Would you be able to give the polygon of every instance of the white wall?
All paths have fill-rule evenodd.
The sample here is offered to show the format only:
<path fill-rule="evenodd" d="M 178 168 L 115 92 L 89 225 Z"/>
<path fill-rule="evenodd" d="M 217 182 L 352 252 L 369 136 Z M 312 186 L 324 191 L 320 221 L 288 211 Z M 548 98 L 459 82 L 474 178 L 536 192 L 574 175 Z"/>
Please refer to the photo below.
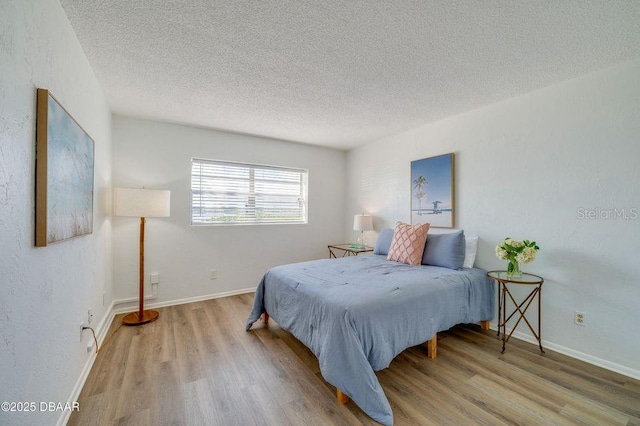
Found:
<path fill-rule="evenodd" d="M 616 219 L 580 220 L 579 209 L 635 209 L 640 213 L 640 60 L 630 62 L 390 137 L 349 152 L 347 161 L 348 183 L 345 235 L 351 236 L 352 215 L 363 210 L 373 214 L 376 229 L 393 226 L 396 220 L 409 221 L 410 189 L 410 161 L 451 152 L 456 153 L 457 227 L 481 237 L 476 265 L 487 270 L 506 268 L 506 263 L 495 258 L 494 245 L 505 237 L 536 239 L 541 247 L 538 258 L 523 269 L 544 276 L 542 334 L 547 344 L 563 351 L 640 378 L 640 311 L 637 304 L 640 299 L 640 217 L 633 220 Z M 587 313 L 587 326 L 582 328 L 573 323 L 574 309 Z"/>
<path fill-rule="evenodd" d="M 159 272 L 158 299 L 150 303 L 165 304 L 172 301 L 254 288 L 270 266 L 327 257 L 327 244 L 341 242 L 344 210 L 346 154 L 342 151 L 199 128 L 115 116 L 113 129 L 114 149 L 114 186 L 142 187 L 171 190 L 171 218 L 148 218 L 146 229 L 145 256 L 147 294 L 151 293 L 149 273 Z M 305 225 L 267 225 L 190 227 L 190 187 L 191 157 L 236 161 L 309 169 L 309 223 Z M 113 222 L 114 236 L 114 299 L 136 297 L 138 285 L 138 219 L 115 217 Z M 209 269 L 218 269 L 218 280 L 209 280 Z"/>
<path fill-rule="evenodd" d="M 111 166 L 111 115 L 106 100 L 63 10 L 57 0 L 2 0 L 0 18 L 0 373 L 0 401 L 40 401 L 67 402 L 89 358 L 85 350 L 91 335 L 85 331 L 84 342 L 80 342 L 79 323 L 87 319 L 87 308 L 94 308 L 94 326 L 104 318 L 111 298 L 111 226 L 109 222 Z M 95 141 L 95 186 L 93 234 L 42 248 L 34 248 L 34 204 L 36 87 L 47 88 L 70 113 Z M 0 412 L 0 424 L 54 424 L 62 416 L 60 412 L 41 412 L 22 414 Z M 103 291 L 107 291 L 105 308 L 102 298 Z"/>

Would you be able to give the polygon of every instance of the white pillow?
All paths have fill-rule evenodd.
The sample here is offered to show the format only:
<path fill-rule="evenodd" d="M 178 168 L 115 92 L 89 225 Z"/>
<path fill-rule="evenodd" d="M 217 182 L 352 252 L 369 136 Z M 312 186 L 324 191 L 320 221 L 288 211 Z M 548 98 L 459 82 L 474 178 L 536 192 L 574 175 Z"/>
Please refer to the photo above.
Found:
<path fill-rule="evenodd" d="M 479 236 L 475 235 L 465 235 L 465 256 L 463 264 L 463 268 L 472 268 L 474 265 L 477 252 L 477 248 Z"/>

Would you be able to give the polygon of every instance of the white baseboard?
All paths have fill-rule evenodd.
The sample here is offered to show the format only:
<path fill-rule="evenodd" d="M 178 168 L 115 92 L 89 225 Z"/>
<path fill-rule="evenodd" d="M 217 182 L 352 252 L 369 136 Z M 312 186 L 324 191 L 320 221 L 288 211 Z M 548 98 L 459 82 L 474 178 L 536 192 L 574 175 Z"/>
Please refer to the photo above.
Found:
<path fill-rule="evenodd" d="M 154 303 L 145 304 L 145 308 L 159 308 L 169 306 L 179 305 L 189 303 L 213 299 L 249 293 L 256 291 L 256 287 L 252 287 L 243 289 L 197 296 L 188 298 L 178 299 Z M 114 309 L 115 314 L 134 312 L 138 309 L 137 305 L 133 305 L 131 306 Z"/>
<path fill-rule="evenodd" d="M 67 402 L 71 404 L 77 401 L 80 394 L 97 356 L 94 350 L 87 359 L 87 360 L 80 375 L 73 388 L 70 396 Z M 106 313 L 102 320 L 95 329 L 96 334 L 96 338 L 98 342 L 98 348 L 104 340 L 115 315 L 112 302 Z M 71 414 L 71 410 L 63 410 L 57 422 L 57 426 L 63 426 L 67 424 Z"/>
<path fill-rule="evenodd" d="M 546 340 L 542 338 L 542 344 L 543 348 L 548 349 L 579 360 L 623 375 L 640 381 L 640 371 L 632 368 L 609 361 L 563 346 Z M 538 342 L 532 335 L 525 332 L 515 331 L 511 337 L 534 344 L 538 347 Z M 491 323 L 491 329 L 497 331 L 497 323 Z M 512 331 L 508 327 L 507 331 L 507 335 Z"/>
<path fill-rule="evenodd" d="M 137 297 L 129 297 L 131 298 L 119 299 L 113 300 L 113 305 L 116 306 L 121 304 L 134 303 L 138 304 L 139 298 Z M 152 291 L 152 295 L 145 295 L 144 298 L 145 302 L 151 300 L 156 300 L 158 297 L 158 284 L 151 284 Z"/>

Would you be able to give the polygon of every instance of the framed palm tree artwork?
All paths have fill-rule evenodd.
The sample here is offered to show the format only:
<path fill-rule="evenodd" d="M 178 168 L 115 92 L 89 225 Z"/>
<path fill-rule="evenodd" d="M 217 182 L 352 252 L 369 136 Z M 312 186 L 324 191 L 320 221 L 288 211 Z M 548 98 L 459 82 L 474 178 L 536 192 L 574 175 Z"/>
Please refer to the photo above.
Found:
<path fill-rule="evenodd" d="M 411 218 L 412 224 L 430 223 L 433 228 L 453 228 L 455 224 L 454 162 L 454 153 L 417 160 L 411 162 Z"/>

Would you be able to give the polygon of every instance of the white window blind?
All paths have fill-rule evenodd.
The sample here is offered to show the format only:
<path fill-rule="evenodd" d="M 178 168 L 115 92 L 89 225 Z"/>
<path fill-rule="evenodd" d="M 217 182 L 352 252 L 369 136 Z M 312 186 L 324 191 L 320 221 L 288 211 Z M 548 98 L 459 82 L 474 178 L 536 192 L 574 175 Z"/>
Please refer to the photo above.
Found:
<path fill-rule="evenodd" d="M 307 194 L 308 170 L 242 163 L 192 158 L 191 189 L 192 198 L 191 207 L 191 225 L 247 224 L 294 224 L 307 223 Z"/>

